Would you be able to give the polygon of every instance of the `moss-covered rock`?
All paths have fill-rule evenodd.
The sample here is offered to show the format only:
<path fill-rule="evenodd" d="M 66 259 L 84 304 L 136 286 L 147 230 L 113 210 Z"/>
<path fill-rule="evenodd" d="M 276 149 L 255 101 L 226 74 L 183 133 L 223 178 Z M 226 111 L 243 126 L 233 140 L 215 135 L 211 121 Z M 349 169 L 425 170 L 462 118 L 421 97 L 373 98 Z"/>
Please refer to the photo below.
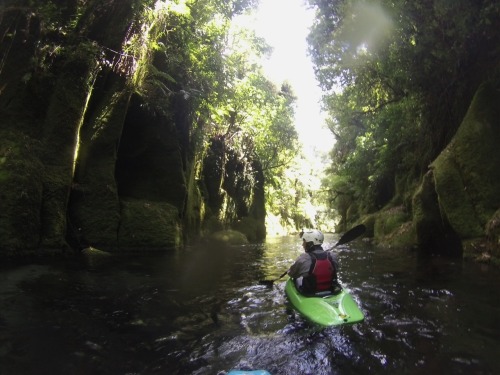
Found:
<path fill-rule="evenodd" d="M 44 195 L 41 212 L 42 216 L 41 240 L 40 247 L 46 249 L 62 249 L 67 245 L 65 240 L 67 223 L 66 221 L 67 213 L 67 207 L 71 184 L 71 169 L 70 164 L 66 165 L 46 165 L 44 169 Z"/>
<path fill-rule="evenodd" d="M 411 200 L 412 216 L 410 222 L 404 222 L 404 215 L 386 216 L 379 212 L 363 220 L 374 224 L 374 237 L 380 241 L 395 244 L 403 238 L 407 238 L 403 243 L 414 240 L 422 252 L 456 255 L 464 252 L 464 256 L 479 259 L 486 259 L 485 252 L 488 247 L 485 241 L 487 236 L 490 249 L 487 254 L 495 253 L 490 247 L 498 247 L 498 235 L 496 214 L 500 205 L 500 151 L 498 147 L 500 140 L 500 93 L 492 84 L 483 84 L 477 92 L 467 114 L 455 136 L 447 147 L 431 165 L 429 172 L 424 175 Z M 411 202 L 406 198 L 406 205 Z M 400 219 L 402 223 L 398 226 Z"/>
<path fill-rule="evenodd" d="M 109 264 L 115 261 L 115 258 L 112 253 L 100 250 L 94 247 L 87 247 L 82 249 L 80 255 L 81 258 L 86 265 L 91 268 L 96 268 L 100 266 L 104 266 Z"/>
<path fill-rule="evenodd" d="M 486 233 L 489 243 L 490 241 L 491 246 L 497 246 L 500 252 L 500 207 L 490 219 L 486 226 Z"/>
<path fill-rule="evenodd" d="M 365 235 L 369 237 L 373 237 L 374 241 L 379 245 L 386 246 L 394 246 L 403 248 L 415 246 L 416 240 L 416 232 L 414 223 L 410 220 L 411 218 L 404 206 L 398 206 L 394 207 L 389 207 L 374 214 L 365 217 L 362 223 L 366 226 L 367 230 Z"/>
<path fill-rule="evenodd" d="M 459 236 L 464 239 L 484 236 L 488 222 L 500 205 L 500 147 L 500 91 L 490 84 L 483 84 L 478 90 L 460 127 L 453 139 L 448 146 L 431 165 L 434 173 L 435 187 L 442 216 L 446 218 L 450 225 Z"/>
<path fill-rule="evenodd" d="M 259 241 L 265 238 L 265 226 L 262 222 L 251 217 L 244 217 L 238 222 L 233 224 L 233 229 L 240 232 L 244 234 L 249 241 L 254 243 Z"/>
<path fill-rule="evenodd" d="M 115 186 L 111 184 L 98 183 L 86 185 L 74 183 L 70 203 L 68 210 L 68 234 L 69 240 L 74 247 L 84 248 L 90 245 L 105 249 L 118 247 L 118 239 L 117 234 L 120 223 L 120 203 Z"/>
<path fill-rule="evenodd" d="M 207 233 L 212 233 L 224 228 L 232 228 L 244 234 L 249 241 L 254 242 L 262 241 L 266 236 L 265 220 L 266 216 L 265 204 L 264 179 L 262 167 L 258 161 L 247 156 L 245 157 L 225 143 L 224 137 L 218 136 L 212 139 L 207 154 L 203 162 L 202 179 L 201 185 L 206 206 L 204 221 L 202 227 Z"/>
<path fill-rule="evenodd" d="M 129 250 L 150 251 L 171 249 L 176 248 L 182 245 L 182 236 L 179 213 L 176 207 L 167 203 L 142 200 L 121 201 L 121 217 L 120 226 L 117 235 L 118 242 L 120 250 Z"/>
<path fill-rule="evenodd" d="M 43 126 L 43 149 L 41 160 L 45 166 L 44 185 L 44 197 L 42 205 L 42 221 L 41 248 L 62 248 L 65 244 L 67 210 L 72 180 L 79 129 L 83 119 L 89 94 L 98 69 L 97 49 L 91 44 L 83 43 L 67 54 L 65 62 L 60 70 L 49 104 Z"/>
<path fill-rule="evenodd" d="M 431 171 L 425 174 L 420 185 L 413 196 L 412 205 L 413 210 L 412 214 L 415 227 L 417 244 L 422 248 L 433 248 L 438 238 L 442 237 L 444 232 L 444 228 L 439 207 L 437 194 L 435 190 L 433 172 Z"/>
<path fill-rule="evenodd" d="M 199 172 L 198 167 L 201 163 L 200 162 L 201 157 L 195 154 L 193 162 L 189 164 L 187 169 L 188 173 L 186 177 L 187 194 L 186 199 L 186 206 L 183 221 L 183 227 L 185 228 L 184 237 L 188 243 L 189 242 L 200 236 L 202 228 L 201 223 L 205 217 L 207 208 L 200 188 L 200 184 L 197 178 Z"/>
<path fill-rule="evenodd" d="M 459 254 L 463 252 L 464 256 L 477 259 L 484 259 L 485 237 L 491 238 L 490 245 L 495 241 L 495 229 L 495 213 L 500 205 L 500 167 L 500 151 L 498 147 L 500 140 L 500 93 L 490 84 L 483 84 L 478 91 L 458 131 L 450 143 L 430 166 L 429 172 L 425 175 L 412 200 L 413 215 L 418 245 L 425 252 L 432 252 L 444 254 Z"/>
<path fill-rule="evenodd" d="M 397 207 L 393 207 L 385 210 L 380 211 L 377 217 L 374 228 L 374 233 L 376 238 L 382 238 L 390 234 L 396 230 L 402 223 L 406 223 L 408 220 L 408 214 L 402 205 Z"/>
<path fill-rule="evenodd" d="M 70 33 L 71 28 L 60 25 L 47 36 L 33 8 L 10 8 L 0 22 L 6 28 L 14 27 L 9 34 L 0 75 L 0 124 L 0 241 L 3 252 L 36 251 L 65 247 L 67 242 L 80 249 L 94 246 L 107 250 L 154 247 L 169 248 L 182 244 L 181 224 L 199 230 L 203 208 L 197 182 L 202 154 L 190 141 L 192 127 L 191 109 L 182 95 L 180 100 L 186 104 L 182 113 L 170 103 L 171 94 L 165 93 L 155 100 L 131 93 L 139 87 L 132 84 L 132 72 L 117 52 L 130 31 L 127 26 L 138 13 L 134 7 L 124 6 L 118 12 L 111 6 L 79 30 L 76 40 Z M 96 32 L 105 24 L 91 24 L 101 18 L 109 21 L 109 33 Z M 95 30 L 93 37 L 84 37 L 89 30 Z M 57 50 L 47 47 L 58 44 Z M 103 61 L 114 61 L 113 66 Z M 182 133 L 179 124 L 182 116 Z"/>
<path fill-rule="evenodd" d="M 492 263 L 500 266 L 500 209 L 498 209 L 487 224 L 486 229 L 487 237 L 476 238 L 464 241 L 464 258 L 484 263 Z"/>
<path fill-rule="evenodd" d="M 248 240 L 244 234 L 240 232 L 233 230 L 222 230 L 224 231 L 219 231 L 211 234 L 209 238 L 213 241 L 216 242 L 227 245 L 239 245 L 248 244 Z"/>
<path fill-rule="evenodd" d="M 383 246 L 393 246 L 399 248 L 413 248 L 417 245 L 415 224 L 411 221 L 407 221 L 399 225 L 391 232 L 383 237 L 378 239 L 377 244 Z"/>
<path fill-rule="evenodd" d="M 373 238 L 375 235 L 375 227 L 377 218 L 377 214 L 368 214 L 370 215 L 365 215 L 362 219 L 362 224 L 364 224 L 366 228 L 365 237 L 369 238 Z M 345 229 L 340 230 L 345 232 Z"/>
<path fill-rule="evenodd" d="M 432 165 L 435 182 L 435 187 L 438 194 L 438 202 L 443 215 L 447 220 L 456 232 L 463 238 L 471 238 L 483 235 L 482 225 L 476 212 L 474 203 L 467 191 L 465 187 L 465 183 L 461 174 L 462 172 L 457 163 L 454 155 L 449 150 L 445 150 Z"/>
<path fill-rule="evenodd" d="M 43 194 L 44 167 L 37 156 L 39 142 L 16 132 L 10 132 L 6 130 L 0 130 L 0 137 L 2 141 L 0 148 L 0 240 L 2 255 L 10 255 L 18 251 L 36 250 L 40 242 L 41 224 L 41 205 Z"/>

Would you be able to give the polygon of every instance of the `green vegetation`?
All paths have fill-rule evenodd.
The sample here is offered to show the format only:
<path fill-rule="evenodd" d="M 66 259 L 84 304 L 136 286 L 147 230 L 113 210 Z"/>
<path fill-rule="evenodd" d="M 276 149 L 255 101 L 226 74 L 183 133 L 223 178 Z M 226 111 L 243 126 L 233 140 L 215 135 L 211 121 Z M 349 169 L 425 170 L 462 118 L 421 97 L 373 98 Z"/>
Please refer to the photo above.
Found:
<path fill-rule="evenodd" d="M 218 230 L 237 228 L 254 242 L 265 238 L 266 199 L 270 208 L 275 197 L 264 187 L 269 186 L 281 191 L 286 185 L 285 172 L 299 150 L 293 122 L 295 97 L 288 83 L 276 88 L 264 75 L 257 61 L 270 50 L 264 41 L 232 23 L 233 18 L 256 7 L 255 0 L 183 0 L 149 1 L 145 0 L 79 1 L 8 1 L 1 6 L 0 120 L 6 125 L 3 133 L 14 141 L 0 150 L 0 180 L 2 191 L 10 191 L 2 196 L 1 239 L 7 250 L 54 248 L 95 246 L 110 250 L 141 247 L 164 248 L 181 246 L 186 240 Z M 22 217 L 33 229 L 28 241 L 14 224 Z M 16 170 L 18 165 L 27 165 L 26 171 L 37 171 L 36 178 L 21 178 Z M 10 193 L 20 183 L 20 191 L 37 191 L 27 199 Z M 28 149 L 22 144 L 38 144 L 37 149 Z"/>
<path fill-rule="evenodd" d="M 302 158 L 294 121 L 295 90 L 285 81 L 278 88 L 266 78 L 258 62 L 271 50 L 265 41 L 233 22 L 234 18 L 255 8 L 257 0 L 202 0 L 20 1 L 6 0 L 0 8 L 0 131 L 5 143 L 0 146 L 0 241 L 6 252 L 26 249 L 101 246 L 106 249 L 147 247 L 152 248 L 177 247 L 199 235 L 236 230 L 250 241 L 260 241 L 266 236 L 265 219 L 288 230 L 318 226 L 339 217 L 339 231 L 363 220 L 374 237 L 411 243 L 441 245 L 437 238 L 464 238 L 487 235 L 489 242 L 498 245 L 498 110 L 498 85 L 500 81 L 500 4 L 492 0 L 476 1 L 307 0 L 316 11 L 316 20 L 309 36 L 310 50 L 324 95 L 327 124 L 336 138 L 326 176 Z M 317 183 L 324 176 L 321 190 Z"/>
<path fill-rule="evenodd" d="M 331 153 L 331 163 L 328 177 L 324 179 L 324 188 L 329 191 L 328 200 L 342 218 L 341 224 L 345 226 L 381 209 L 403 205 L 408 213 L 412 210 L 412 194 L 430 164 L 443 150 L 454 136 L 479 85 L 485 81 L 499 82 L 500 34 L 496 26 L 500 21 L 500 5 L 494 1 L 471 2 L 467 1 L 362 1 L 348 0 L 338 1 L 308 0 L 309 5 L 316 9 L 317 15 L 309 40 L 317 77 L 324 91 L 324 105 L 330 116 L 328 124 L 337 141 Z"/>

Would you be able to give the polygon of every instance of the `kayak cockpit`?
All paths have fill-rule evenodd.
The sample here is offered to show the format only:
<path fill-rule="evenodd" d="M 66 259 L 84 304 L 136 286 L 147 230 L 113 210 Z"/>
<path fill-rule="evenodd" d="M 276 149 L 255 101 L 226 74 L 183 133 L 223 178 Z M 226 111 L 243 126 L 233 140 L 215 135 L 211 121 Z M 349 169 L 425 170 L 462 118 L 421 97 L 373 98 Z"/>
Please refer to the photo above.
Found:
<path fill-rule="evenodd" d="M 316 293 L 315 295 L 309 296 L 305 296 L 298 291 L 293 281 L 290 278 L 285 285 L 285 291 L 287 296 L 293 307 L 307 319 L 312 322 L 324 326 L 330 326 L 348 323 L 355 323 L 364 320 L 363 314 L 350 294 L 346 291 L 342 289 L 335 294 L 330 291 Z"/>

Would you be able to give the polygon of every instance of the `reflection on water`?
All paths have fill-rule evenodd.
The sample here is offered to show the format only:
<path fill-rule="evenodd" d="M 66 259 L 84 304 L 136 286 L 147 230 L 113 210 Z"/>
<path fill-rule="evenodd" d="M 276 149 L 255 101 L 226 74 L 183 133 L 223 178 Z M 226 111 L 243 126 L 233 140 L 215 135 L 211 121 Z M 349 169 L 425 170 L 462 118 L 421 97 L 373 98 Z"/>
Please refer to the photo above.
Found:
<path fill-rule="evenodd" d="M 307 323 L 291 309 L 284 295 L 284 280 L 270 287 L 259 285 L 259 279 L 277 279 L 303 250 L 297 237 L 271 238 L 265 244 L 223 248 L 211 246 L 196 246 L 170 254 L 131 258 L 114 256 L 102 262 L 68 262 L 49 265 L 41 264 L 4 267 L 0 273 L 0 374 L 216 374 L 239 367 L 265 368 L 273 374 L 361 374 L 402 373 L 407 374 L 458 373 L 491 374 L 500 373 L 499 344 L 498 345 L 500 306 L 495 291 L 500 282 L 500 274 L 491 267 L 442 258 L 419 259 L 414 253 L 396 249 L 377 249 L 358 241 L 339 249 L 341 283 L 350 291 L 365 315 L 365 322 L 355 325 L 320 329 Z M 333 246 L 338 238 L 328 235 L 325 248 Z"/>

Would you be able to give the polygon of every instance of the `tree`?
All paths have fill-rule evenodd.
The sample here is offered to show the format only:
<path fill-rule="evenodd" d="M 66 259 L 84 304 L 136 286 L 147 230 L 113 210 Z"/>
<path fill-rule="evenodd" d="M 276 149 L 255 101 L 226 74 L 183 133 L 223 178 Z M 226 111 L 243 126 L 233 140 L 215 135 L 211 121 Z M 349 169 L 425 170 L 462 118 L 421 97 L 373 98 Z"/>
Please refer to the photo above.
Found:
<path fill-rule="evenodd" d="M 425 173 L 428 165 L 449 142 L 461 121 L 474 92 L 482 81 L 498 75 L 500 35 L 494 24 L 500 20 L 499 5 L 496 1 L 471 2 L 467 1 L 449 2 L 429 0 L 423 2 L 395 1 L 339 1 L 309 0 L 309 4 L 317 9 L 317 17 L 308 40 L 318 79 L 325 92 L 324 104 L 331 117 L 327 123 L 337 139 L 333 152 L 331 172 L 339 176 L 334 181 L 343 182 L 330 187 L 333 201 L 346 216 L 346 199 L 358 207 L 358 213 L 374 212 L 390 202 L 410 204 L 406 190 Z"/>

